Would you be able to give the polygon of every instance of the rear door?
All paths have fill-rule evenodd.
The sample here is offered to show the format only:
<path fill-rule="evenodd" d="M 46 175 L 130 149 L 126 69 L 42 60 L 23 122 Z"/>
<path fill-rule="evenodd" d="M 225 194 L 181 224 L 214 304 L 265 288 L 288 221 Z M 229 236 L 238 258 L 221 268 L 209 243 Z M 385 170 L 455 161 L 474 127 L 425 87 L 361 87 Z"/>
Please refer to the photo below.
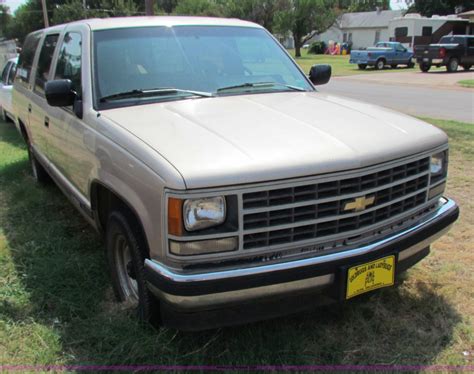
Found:
<path fill-rule="evenodd" d="M 36 142 L 37 135 L 34 129 L 30 129 L 31 96 L 31 90 L 32 72 L 33 66 L 38 50 L 38 46 L 42 36 L 42 32 L 40 31 L 28 35 L 24 42 L 22 51 L 19 58 L 15 79 L 13 93 L 15 113 L 19 120 L 25 125 L 32 144 Z"/>
<path fill-rule="evenodd" d="M 30 126 L 36 134 L 36 144 L 35 144 L 42 156 L 47 156 L 49 152 L 49 144 L 50 140 L 49 127 L 49 119 L 47 115 L 47 103 L 44 90 L 45 84 L 49 78 L 52 60 L 59 36 L 59 32 L 44 35 L 40 47 L 40 51 L 33 73 L 34 75 L 32 83 L 31 107 L 30 120 Z"/>
<path fill-rule="evenodd" d="M 3 111 L 7 110 L 8 111 L 7 97 L 9 93 L 8 80 L 10 69 L 11 71 L 12 62 L 9 61 L 5 66 L 2 72 L 0 80 L 0 111 Z M 2 117 L 2 113 L 0 112 L 0 118 Z"/>

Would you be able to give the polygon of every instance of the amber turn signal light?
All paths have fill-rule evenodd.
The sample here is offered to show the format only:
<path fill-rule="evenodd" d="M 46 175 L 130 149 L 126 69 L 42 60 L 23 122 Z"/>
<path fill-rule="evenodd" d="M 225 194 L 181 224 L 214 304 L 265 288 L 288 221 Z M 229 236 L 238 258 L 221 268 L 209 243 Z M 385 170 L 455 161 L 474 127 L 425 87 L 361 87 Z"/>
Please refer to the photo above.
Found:
<path fill-rule="evenodd" d="M 183 219 L 182 215 L 183 207 L 183 200 L 174 198 L 168 198 L 168 233 L 171 235 L 182 236 L 184 231 L 183 224 Z"/>

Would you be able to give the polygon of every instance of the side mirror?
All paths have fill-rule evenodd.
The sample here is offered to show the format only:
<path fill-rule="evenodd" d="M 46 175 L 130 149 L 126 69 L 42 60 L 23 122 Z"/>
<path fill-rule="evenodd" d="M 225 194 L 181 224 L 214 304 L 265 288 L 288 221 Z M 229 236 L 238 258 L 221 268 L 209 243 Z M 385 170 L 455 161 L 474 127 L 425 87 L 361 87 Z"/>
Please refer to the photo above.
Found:
<path fill-rule="evenodd" d="M 330 65 L 313 65 L 310 70 L 309 78 L 314 85 L 322 85 L 328 83 L 331 77 L 332 71 L 332 69 Z"/>
<path fill-rule="evenodd" d="M 55 107 L 63 107 L 72 106 L 74 103 L 77 95 L 73 88 L 73 84 L 71 80 L 67 79 L 62 79 L 58 80 L 54 80 L 46 82 L 45 87 L 45 93 L 46 99 L 49 105 Z"/>

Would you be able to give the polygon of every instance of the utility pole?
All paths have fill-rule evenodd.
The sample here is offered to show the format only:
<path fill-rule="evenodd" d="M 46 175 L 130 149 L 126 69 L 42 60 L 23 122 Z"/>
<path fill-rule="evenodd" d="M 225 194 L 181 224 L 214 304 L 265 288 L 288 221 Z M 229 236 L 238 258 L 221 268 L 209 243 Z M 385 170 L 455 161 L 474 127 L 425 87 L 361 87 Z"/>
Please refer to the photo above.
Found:
<path fill-rule="evenodd" d="M 153 0 L 145 0 L 146 10 L 146 15 L 149 16 L 153 16 L 154 14 Z"/>
<path fill-rule="evenodd" d="M 49 22 L 48 15 L 47 11 L 46 0 L 41 0 L 42 6 L 43 15 L 45 28 L 49 27 Z"/>

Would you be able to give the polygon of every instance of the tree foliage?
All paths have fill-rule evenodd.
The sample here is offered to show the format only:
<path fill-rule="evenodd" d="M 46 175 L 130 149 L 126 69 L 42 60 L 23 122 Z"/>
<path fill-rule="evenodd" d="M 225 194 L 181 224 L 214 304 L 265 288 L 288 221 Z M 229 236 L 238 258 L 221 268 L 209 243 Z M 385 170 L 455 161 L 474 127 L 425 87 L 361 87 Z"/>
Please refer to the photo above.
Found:
<path fill-rule="evenodd" d="M 454 14 L 458 6 L 464 11 L 474 10 L 474 0 L 405 0 L 409 6 L 408 13 L 419 13 L 423 16 L 431 17 L 433 15 L 445 15 Z"/>
<path fill-rule="evenodd" d="M 12 20 L 12 18 L 9 12 L 9 8 L 7 6 L 3 5 L 0 4 L 0 38 L 4 37 L 7 35 L 8 31 L 7 31 L 10 24 Z"/>
<path fill-rule="evenodd" d="M 382 10 L 390 10 L 390 0 L 336 0 L 336 7 L 339 9 L 344 10 L 348 12 L 360 12 L 375 11 L 378 7 Z"/>
<path fill-rule="evenodd" d="M 285 34 L 289 32 L 293 35 L 295 46 L 295 53 L 296 57 L 301 57 L 301 47 L 315 35 L 326 31 L 335 21 L 337 14 L 337 10 L 335 7 L 335 2 L 331 0 L 285 0 L 288 2 L 286 7 L 282 10 L 278 11 L 275 16 L 275 28 L 278 33 Z"/>

